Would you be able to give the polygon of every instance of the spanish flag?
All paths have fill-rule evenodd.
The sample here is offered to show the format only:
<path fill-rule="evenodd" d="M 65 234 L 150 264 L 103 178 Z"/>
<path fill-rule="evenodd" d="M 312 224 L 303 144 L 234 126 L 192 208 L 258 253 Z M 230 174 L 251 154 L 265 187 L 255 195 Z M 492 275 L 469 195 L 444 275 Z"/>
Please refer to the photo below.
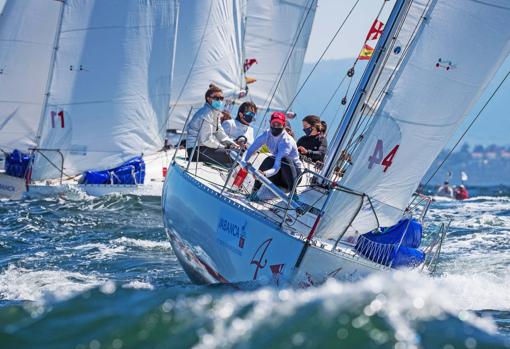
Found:
<path fill-rule="evenodd" d="M 361 60 L 369 60 L 371 57 L 374 51 L 374 48 L 373 48 L 367 44 L 365 44 L 359 55 L 358 59 Z"/>

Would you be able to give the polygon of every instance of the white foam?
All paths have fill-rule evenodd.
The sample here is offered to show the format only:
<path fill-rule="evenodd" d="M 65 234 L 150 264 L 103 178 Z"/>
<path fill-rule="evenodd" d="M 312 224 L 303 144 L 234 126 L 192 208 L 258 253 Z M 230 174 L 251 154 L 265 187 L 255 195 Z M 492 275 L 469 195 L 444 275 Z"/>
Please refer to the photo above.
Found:
<path fill-rule="evenodd" d="M 74 247 L 74 249 L 79 250 L 89 250 L 91 251 L 88 255 L 89 258 L 94 259 L 108 259 L 120 254 L 121 254 L 127 250 L 124 246 L 109 246 L 105 244 L 101 243 L 90 243 Z"/>
<path fill-rule="evenodd" d="M 436 279 L 413 272 L 377 273 L 357 283 L 341 283 L 333 280 L 321 286 L 303 290 L 265 288 L 251 292 L 228 294 L 215 301 L 210 295 L 205 295 L 187 305 L 196 316 L 206 314 L 211 318 L 212 330 L 202 333 L 198 348 L 226 347 L 249 340 L 250 336 L 259 332 L 258 328 L 269 325 L 277 327 L 280 323 L 292 318 L 300 308 L 317 305 L 324 309 L 317 311 L 323 322 L 337 322 L 341 314 L 354 310 L 357 311 L 361 304 L 362 310 L 356 318 L 346 320 L 355 326 L 368 322 L 368 318 L 376 314 L 387 319 L 394 328 L 397 340 L 406 348 L 419 346 L 419 336 L 414 329 L 414 322 L 442 318 L 446 313 L 490 333 L 494 333 L 497 329 L 491 321 L 477 317 L 467 310 L 485 308 L 499 308 L 508 306 L 509 299 L 504 287 L 498 283 L 502 280 L 475 279 L 459 276 L 447 276 Z M 250 310 L 240 318 L 238 312 L 246 312 L 246 308 Z M 484 293 L 482 285 L 492 290 Z"/>
<path fill-rule="evenodd" d="M 145 240 L 129 238 L 125 237 L 122 237 L 111 241 L 113 243 L 124 246 L 139 247 L 146 249 L 160 249 L 167 250 L 171 249 L 170 241 L 161 241 Z"/>
<path fill-rule="evenodd" d="M 60 270 L 32 270 L 10 265 L 0 275 L 0 295 L 2 299 L 9 300 L 26 300 L 33 301 L 64 300 L 76 294 L 101 284 L 105 281 L 92 275 L 86 275 L 79 273 Z"/>
<path fill-rule="evenodd" d="M 152 290 L 155 288 L 154 287 L 151 283 L 147 282 L 140 281 L 136 280 L 134 280 L 121 286 L 123 287 L 121 288 L 140 289 Z"/>

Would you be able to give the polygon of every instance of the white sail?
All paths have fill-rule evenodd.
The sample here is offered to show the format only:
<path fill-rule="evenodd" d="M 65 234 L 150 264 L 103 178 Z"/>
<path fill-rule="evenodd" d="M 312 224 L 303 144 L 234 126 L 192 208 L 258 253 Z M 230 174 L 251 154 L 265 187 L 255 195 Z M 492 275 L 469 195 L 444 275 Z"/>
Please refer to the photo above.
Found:
<path fill-rule="evenodd" d="M 179 20 L 176 44 L 176 54 L 172 87 L 172 97 L 168 125 L 169 129 L 181 130 L 187 117 L 191 107 L 200 107 L 205 103 L 204 96 L 209 85 L 213 83 L 223 89 L 225 96 L 236 97 L 244 87 L 242 71 L 243 50 L 242 39 L 244 23 L 243 15 L 245 11 L 245 0 L 187 0 L 181 2 L 179 12 Z"/>
<path fill-rule="evenodd" d="M 254 59 L 257 63 L 253 64 L 246 74 L 247 77 L 257 80 L 250 84 L 248 97 L 262 110 L 269 108 L 273 110 L 286 110 L 294 96 L 298 85 L 314 19 L 318 0 L 278 0 L 274 1 L 248 1 L 245 41 L 245 50 L 246 60 Z"/>
<path fill-rule="evenodd" d="M 31 148 L 36 146 L 37 133 L 45 98 L 45 94 L 50 71 L 51 61 L 61 9 L 62 2 L 54 0 L 10 0 L 0 5 L 0 149 L 7 152 L 16 148 L 26 152 Z"/>
<path fill-rule="evenodd" d="M 389 87 L 359 148 L 354 155 L 354 164 L 347 171 L 341 184 L 366 194 L 371 198 L 373 207 L 368 200 L 340 192 L 331 200 L 328 212 L 320 228 L 319 235 L 326 238 L 337 238 L 343 230 L 349 228 L 350 233 L 363 233 L 379 226 L 390 226 L 397 222 L 406 208 L 423 175 L 462 122 L 510 51 L 510 6 L 506 0 L 437 0 L 431 2 L 425 13 L 425 20 L 420 23 L 406 55 Z M 412 7 L 425 8 L 429 0 L 415 0 Z M 400 35 L 411 36 L 404 31 L 415 29 L 404 25 Z M 359 203 L 360 213 L 349 226 L 350 221 L 358 210 Z M 416 22 L 416 18 L 410 15 L 409 20 Z"/>
<path fill-rule="evenodd" d="M 133 156 L 153 153 L 162 148 L 169 100 L 173 60 L 177 7 L 176 0 L 155 1 L 145 0 L 67 0 L 65 4 L 63 19 L 49 95 L 43 121 L 43 131 L 39 148 L 43 149 L 36 157 L 33 178 L 40 179 L 60 177 L 61 156 L 51 149 L 60 151 L 64 160 L 64 174 L 75 175 L 90 169 L 100 170 L 116 166 Z"/>

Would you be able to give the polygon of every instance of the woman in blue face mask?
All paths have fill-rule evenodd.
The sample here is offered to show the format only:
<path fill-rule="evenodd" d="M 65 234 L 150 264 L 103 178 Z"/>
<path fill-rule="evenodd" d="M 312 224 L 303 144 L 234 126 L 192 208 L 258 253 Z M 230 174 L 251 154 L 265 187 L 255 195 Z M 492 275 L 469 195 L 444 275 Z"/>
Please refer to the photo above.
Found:
<path fill-rule="evenodd" d="M 233 161 L 228 152 L 228 148 L 238 148 L 238 146 L 225 132 L 221 124 L 222 111 L 224 107 L 223 102 L 224 98 L 222 90 L 215 85 L 211 85 L 205 95 L 205 105 L 195 113 L 188 124 L 187 131 L 186 145 L 188 156 L 192 157 L 192 161 L 201 161 L 218 165 L 231 166 Z"/>
<path fill-rule="evenodd" d="M 327 140 L 325 136 L 326 128 L 326 123 L 321 121 L 319 117 L 314 115 L 309 115 L 302 119 L 304 136 L 297 141 L 298 150 L 302 157 L 309 161 L 314 163 L 323 162 L 327 151 Z"/>

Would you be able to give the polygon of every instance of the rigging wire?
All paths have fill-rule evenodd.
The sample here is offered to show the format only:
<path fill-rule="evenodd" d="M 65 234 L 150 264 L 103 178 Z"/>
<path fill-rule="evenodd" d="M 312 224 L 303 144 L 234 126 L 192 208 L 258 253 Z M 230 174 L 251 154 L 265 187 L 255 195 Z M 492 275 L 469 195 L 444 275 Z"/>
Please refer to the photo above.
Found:
<path fill-rule="evenodd" d="M 379 93 L 372 105 L 365 105 L 366 109 L 361 114 L 352 132 L 346 147 L 346 150 L 350 152 L 355 152 L 361 143 L 362 137 L 368 129 L 371 124 L 369 121 L 370 117 L 373 117 L 378 109 L 376 107 L 382 100 L 390 83 L 393 79 L 404 58 L 405 58 L 415 37 L 416 32 L 426 18 L 425 15 L 429 8 L 431 0 L 429 0 L 425 6 L 421 14 L 420 19 L 415 25 L 411 34 L 398 61 L 393 68 L 389 77 L 384 81 Z M 393 50 L 403 26 L 404 22 L 402 20 L 395 34 L 391 43 L 387 49 L 388 53 L 384 59 L 383 65 L 386 64 L 390 56 L 390 52 L 393 52 Z M 370 99 L 376 88 L 382 75 L 383 71 L 382 68 L 378 73 L 372 89 L 366 100 Z M 408 17 L 411 7 L 407 7 L 405 16 Z M 344 172 L 348 164 L 347 164 L 343 168 Z M 359 132 L 360 128 L 363 131 Z"/>
<path fill-rule="evenodd" d="M 194 68 L 198 59 L 201 48 L 205 40 L 206 35 L 209 31 L 208 29 L 211 17 L 212 11 L 213 2 L 211 2 L 209 7 L 209 11 L 203 32 L 201 36 L 199 44 L 197 50 L 190 68 L 187 74 L 184 82 L 177 98 L 171 107 L 167 115 L 163 124 L 159 131 L 160 134 L 163 129 L 168 127 L 168 123 L 184 92 L 191 76 L 194 71 Z"/>
<path fill-rule="evenodd" d="M 424 186 L 428 185 L 432 179 L 438 172 L 448 159 L 456 148 L 460 143 L 467 133 L 478 119 L 488 105 L 510 75 L 510 71 L 508 71 L 505 76 L 491 95 L 477 114 L 470 123 L 466 129 L 462 134 L 453 147 L 448 153 L 429 178 L 425 183 Z"/>
<path fill-rule="evenodd" d="M 291 58 L 296 47 L 299 39 L 304 28 L 307 22 L 308 17 L 312 9 L 316 5 L 318 0 L 311 0 L 310 5 L 300 26 L 298 32 L 292 45 L 291 49 L 279 76 L 274 86 L 274 89 L 268 104 L 261 123 L 260 123 L 256 133 L 258 135 L 262 127 L 265 123 L 265 121 L 270 110 L 270 108 L 279 86 L 282 80 Z"/>
<path fill-rule="evenodd" d="M 307 83 L 309 79 L 333 43 L 336 39 L 340 32 L 358 4 L 359 4 L 360 0 L 356 0 L 356 1 L 339 27 L 333 36 L 315 64 L 314 65 L 309 73 L 292 99 L 287 108 L 287 112 L 289 110 L 304 87 Z"/>
<path fill-rule="evenodd" d="M 352 79 L 355 73 L 355 68 L 359 60 L 359 54 L 353 64 L 346 74 L 342 79 L 320 114 L 321 117 L 326 110 L 329 106 L 340 89 L 344 82 L 347 77 L 350 79 L 348 87 L 345 93 L 340 106 L 339 106 L 335 115 L 339 113 L 342 105 L 347 104 L 347 98 L 353 79 Z M 386 4 L 387 0 L 383 0 L 383 2 L 376 16 L 375 20 L 378 20 Z M 306 82 L 306 79 L 305 81 L 296 95 L 293 100 L 295 99 L 303 87 Z M 363 43 L 363 47 L 368 41 L 368 36 Z M 310 77 L 308 75 L 307 79 Z"/>

